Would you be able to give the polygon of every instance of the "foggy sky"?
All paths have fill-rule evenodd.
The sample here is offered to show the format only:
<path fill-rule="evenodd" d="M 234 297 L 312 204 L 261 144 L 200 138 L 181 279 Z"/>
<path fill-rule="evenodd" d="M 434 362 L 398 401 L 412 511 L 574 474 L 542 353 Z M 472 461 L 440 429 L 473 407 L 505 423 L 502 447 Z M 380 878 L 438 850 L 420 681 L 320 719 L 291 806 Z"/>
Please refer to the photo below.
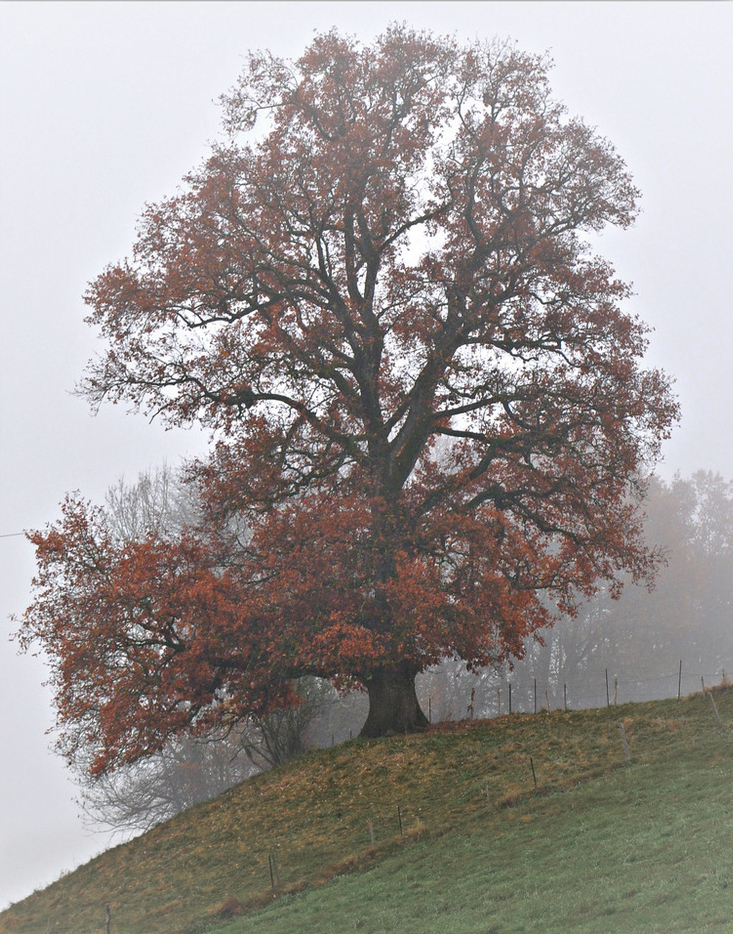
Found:
<path fill-rule="evenodd" d="M 615 144 L 643 193 L 643 212 L 632 231 L 606 234 L 599 247 L 637 291 L 629 307 L 655 328 L 648 359 L 675 377 L 684 416 L 658 470 L 667 479 L 705 467 L 733 479 L 733 319 L 729 294 L 733 247 L 731 157 L 733 150 L 733 7 L 726 3 L 404 3 L 62 3 L 1 2 L 0 67 L 0 576 L 0 910 L 105 848 L 106 838 L 83 831 L 73 800 L 75 791 L 45 732 L 54 723 L 42 660 L 18 655 L 6 635 L 17 627 L 8 618 L 28 605 L 33 567 L 32 549 L 18 533 L 56 519 L 65 492 L 78 489 L 95 501 L 121 476 L 133 481 L 141 470 L 201 451 L 203 439 L 192 431 L 168 432 L 120 409 L 107 408 L 94 419 L 83 401 L 70 394 L 88 359 L 102 348 L 84 321 L 84 285 L 110 263 L 128 255 L 141 207 L 173 192 L 181 176 L 199 162 L 218 130 L 217 97 L 233 85 L 248 49 L 266 48 L 296 58 L 314 34 L 335 25 L 368 41 L 393 20 L 469 38 L 512 37 L 528 52 L 550 51 L 556 64 L 551 79 L 555 95 Z"/>

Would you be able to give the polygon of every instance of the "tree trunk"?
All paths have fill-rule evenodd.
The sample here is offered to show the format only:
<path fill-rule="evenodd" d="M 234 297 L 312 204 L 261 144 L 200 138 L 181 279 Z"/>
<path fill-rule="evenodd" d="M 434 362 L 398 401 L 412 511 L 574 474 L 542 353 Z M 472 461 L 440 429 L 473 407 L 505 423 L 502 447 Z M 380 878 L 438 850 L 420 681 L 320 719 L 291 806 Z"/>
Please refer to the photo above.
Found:
<path fill-rule="evenodd" d="M 369 713 L 360 735 L 371 738 L 388 735 L 420 731 L 428 727 L 428 720 L 420 707 L 415 690 L 415 678 L 418 671 L 412 666 L 403 662 L 392 668 L 381 668 L 376 670 L 366 682 L 369 699 Z"/>

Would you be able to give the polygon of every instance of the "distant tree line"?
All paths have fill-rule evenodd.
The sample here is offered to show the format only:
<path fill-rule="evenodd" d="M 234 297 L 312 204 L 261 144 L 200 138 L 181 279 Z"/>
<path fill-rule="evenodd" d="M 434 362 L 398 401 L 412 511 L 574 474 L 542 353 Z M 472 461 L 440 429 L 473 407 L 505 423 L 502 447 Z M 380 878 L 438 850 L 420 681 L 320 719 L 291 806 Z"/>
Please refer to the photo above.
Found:
<path fill-rule="evenodd" d="M 421 696 L 430 695 L 434 716 L 448 718 L 465 716 L 472 689 L 475 693 L 475 716 L 494 716 L 497 711 L 497 689 L 503 689 L 503 713 L 507 713 L 507 684 L 512 683 L 513 710 L 534 710 L 536 684 L 538 706 L 562 707 L 567 696 L 569 707 L 588 707 L 606 701 L 605 676 L 608 672 L 611 699 L 618 681 L 618 701 L 637 701 L 667 696 L 677 688 L 678 661 L 683 661 L 683 686 L 699 688 L 701 676 L 720 678 L 733 666 L 733 484 L 712 472 L 700 470 L 687 479 L 677 476 L 669 484 L 655 476 L 650 477 L 645 532 L 648 545 L 660 548 L 665 558 L 653 590 L 628 583 L 617 601 L 605 589 L 581 607 L 576 617 L 563 617 L 555 626 L 526 641 L 524 657 L 508 667 L 471 675 L 460 662 L 448 662 L 437 671 L 426 674 L 420 686 Z"/>

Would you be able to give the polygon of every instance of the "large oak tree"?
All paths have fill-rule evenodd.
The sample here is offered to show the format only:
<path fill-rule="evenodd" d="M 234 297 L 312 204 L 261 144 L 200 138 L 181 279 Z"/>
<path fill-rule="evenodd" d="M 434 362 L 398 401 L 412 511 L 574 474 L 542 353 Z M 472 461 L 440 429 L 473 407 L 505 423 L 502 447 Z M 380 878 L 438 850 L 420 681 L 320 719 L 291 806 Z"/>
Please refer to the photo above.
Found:
<path fill-rule="evenodd" d="M 547 60 L 499 43 L 467 45 L 394 25 L 367 47 L 334 32 L 317 37 L 296 63 L 257 53 L 224 103 L 226 136 L 175 197 L 146 209 L 131 259 L 104 271 L 88 290 L 91 318 L 106 340 L 107 353 L 91 366 L 82 390 L 93 404 L 124 401 L 173 425 L 201 424 L 212 433 L 211 456 L 189 469 L 205 516 L 196 528 L 121 544 L 110 536 L 105 514 L 70 498 L 60 523 L 34 535 L 39 561 L 36 597 L 25 618 L 25 640 L 39 639 L 52 657 L 67 745 L 92 744 L 98 772 L 158 749 L 168 736 L 289 703 L 292 678 L 310 673 L 365 687 L 371 704 L 363 735 L 418 729 L 427 723 L 414 692 L 415 674 L 449 655 L 479 667 L 521 653 L 524 639 L 593 591 L 597 580 L 649 577 L 655 564 L 639 533 L 640 471 L 653 460 L 677 413 L 665 375 L 642 367 L 646 327 L 620 308 L 630 290 L 588 246 L 588 237 L 609 224 L 626 228 L 635 217 L 638 192 L 614 147 L 550 96 Z"/>

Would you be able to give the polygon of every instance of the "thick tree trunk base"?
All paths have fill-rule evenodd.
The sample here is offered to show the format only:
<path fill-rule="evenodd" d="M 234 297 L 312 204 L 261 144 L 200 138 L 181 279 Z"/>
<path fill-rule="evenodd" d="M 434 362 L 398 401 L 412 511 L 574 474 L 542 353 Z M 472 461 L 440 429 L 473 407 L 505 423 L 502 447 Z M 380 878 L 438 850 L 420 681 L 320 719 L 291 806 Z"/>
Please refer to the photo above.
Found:
<path fill-rule="evenodd" d="M 360 735 L 368 738 L 416 732 L 423 730 L 429 725 L 429 721 L 420 707 L 415 690 L 415 677 L 417 672 L 412 666 L 402 663 L 394 668 L 377 669 L 366 683 L 369 699 L 369 713 Z"/>

